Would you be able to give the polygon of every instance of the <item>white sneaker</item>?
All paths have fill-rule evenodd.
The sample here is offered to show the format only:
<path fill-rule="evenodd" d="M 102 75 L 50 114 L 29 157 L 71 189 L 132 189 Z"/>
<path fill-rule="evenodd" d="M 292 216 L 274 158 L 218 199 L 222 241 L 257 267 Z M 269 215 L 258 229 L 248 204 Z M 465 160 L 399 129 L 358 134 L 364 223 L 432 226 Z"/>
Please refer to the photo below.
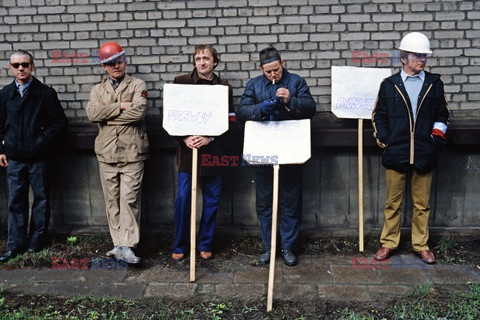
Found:
<path fill-rule="evenodd" d="M 114 249 L 111 250 L 106 253 L 106 256 L 111 257 L 116 255 L 120 249 L 120 246 L 115 246 Z"/>
<path fill-rule="evenodd" d="M 126 246 L 122 246 L 120 252 L 121 250 L 121 257 L 119 257 L 116 255 L 115 255 L 117 259 L 126 261 L 129 264 L 136 264 L 140 263 L 141 259 L 142 258 L 137 257 L 131 249 L 131 248 Z"/>

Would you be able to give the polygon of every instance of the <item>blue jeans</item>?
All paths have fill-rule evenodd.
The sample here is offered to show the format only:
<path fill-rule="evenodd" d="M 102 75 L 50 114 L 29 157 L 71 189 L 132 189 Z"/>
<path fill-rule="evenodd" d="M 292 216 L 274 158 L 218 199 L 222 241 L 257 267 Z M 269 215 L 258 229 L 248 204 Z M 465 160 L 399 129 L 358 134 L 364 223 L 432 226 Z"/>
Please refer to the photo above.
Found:
<path fill-rule="evenodd" d="M 222 175 L 210 176 L 200 178 L 203 197 L 203 209 L 199 229 L 197 251 L 213 251 L 211 246 L 215 229 L 217 212 L 221 194 L 222 184 Z M 186 253 L 188 247 L 189 247 L 191 207 L 191 195 L 192 175 L 184 172 L 178 172 L 178 193 L 175 202 L 175 211 L 174 215 L 175 219 L 176 236 L 172 251 L 175 253 Z"/>
<path fill-rule="evenodd" d="M 279 188 L 278 219 L 280 228 L 281 244 L 281 249 L 292 249 L 299 232 L 300 226 L 302 199 L 302 165 L 281 165 L 279 172 Z M 273 168 L 270 166 L 253 166 L 255 174 L 256 192 L 256 208 L 257 214 L 260 224 L 260 232 L 264 248 L 267 252 L 271 246 L 272 212 L 273 190 Z"/>
<path fill-rule="evenodd" d="M 30 224 L 30 236 L 28 242 L 28 249 L 38 249 L 42 244 L 43 239 L 47 231 L 50 218 L 50 208 L 48 182 L 47 160 L 31 161 L 18 161 L 9 159 L 9 164 L 7 168 L 7 181 L 9 193 L 8 218 L 8 231 L 7 250 L 21 251 L 24 250 L 27 243 L 27 228 L 29 213 L 29 187 L 31 186 L 33 193 L 33 199 L 32 212 Z"/>

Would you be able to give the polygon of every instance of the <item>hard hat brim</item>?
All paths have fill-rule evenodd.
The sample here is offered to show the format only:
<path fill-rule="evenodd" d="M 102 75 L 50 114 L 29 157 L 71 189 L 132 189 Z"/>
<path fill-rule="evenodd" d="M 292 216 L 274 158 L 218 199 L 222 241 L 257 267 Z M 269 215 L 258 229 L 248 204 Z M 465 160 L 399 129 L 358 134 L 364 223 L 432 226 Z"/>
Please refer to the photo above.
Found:
<path fill-rule="evenodd" d="M 397 48 L 402 51 L 409 52 L 424 54 L 432 54 L 432 51 L 430 50 L 424 50 L 408 48 L 402 47 L 401 46 Z"/>
<path fill-rule="evenodd" d="M 115 54 L 106 59 L 104 59 L 100 61 L 102 65 L 103 64 L 108 63 L 114 60 L 115 60 L 121 56 L 125 54 L 125 51 L 121 51 L 121 52 Z"/>

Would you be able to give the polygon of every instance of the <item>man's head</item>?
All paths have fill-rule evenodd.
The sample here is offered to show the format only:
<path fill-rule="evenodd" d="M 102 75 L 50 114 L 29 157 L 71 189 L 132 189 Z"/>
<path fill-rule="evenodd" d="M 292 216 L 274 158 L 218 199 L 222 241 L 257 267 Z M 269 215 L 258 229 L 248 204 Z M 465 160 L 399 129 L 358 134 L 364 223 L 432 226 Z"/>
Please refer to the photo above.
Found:
<path fill-rule="evenodd" d="M 402 63 L 404 71 L 408 74 L 413 75 L 417 74 L 422 71 L 425 67 L 427 59 L 427 54 L 432 53 L 430 49 L 430 43 L 427 37 L 421 33 L 417 32 L 411 32 L 403 37 L 400 44 L 400 59 Z"/>
<path fill-rule="evenodd" d="M 265 76 L 271 81 L 275 80 L 275 82 L 279 82 L 283 74 L 283 70 L 285 63 L 278 52 L 275 47 L 268 47 L 261 50 L 259 54 L 260 63 L 260 67 Z"/>
<path fill-rule="evenodd" d="M 100 58 L 102 66 L 112 79 L 119 79 L 123 77 L 125 73 L 127 64 L 126 55 L 122 48 L 118 43 L 114 42 L 106 42 L 101 46 L 100 51 Z"/>
<path fill-rule="evenodd" d="M 23 84 L 27 83 L 31 81 L 33 76 L 32 74 L 34 70 L 35 66 L 34 64 L 33 57 L 29 52 L 21 50 L 16 50 L 18 51 L 13 52 L 10 58 L 10 69 L 16 80 L 19 84 Z"/>
<path fill-rule="evenodd" d="M 195 47 L 193 58 L 193 64 L 197 70 L 201 75 L 207 79 L 210 79 L 212 75 L 214 70 L 218 64 L 220 60 L 218 54 L 216 50 L 213 46 L 209 45 L 199 45 Z"/>

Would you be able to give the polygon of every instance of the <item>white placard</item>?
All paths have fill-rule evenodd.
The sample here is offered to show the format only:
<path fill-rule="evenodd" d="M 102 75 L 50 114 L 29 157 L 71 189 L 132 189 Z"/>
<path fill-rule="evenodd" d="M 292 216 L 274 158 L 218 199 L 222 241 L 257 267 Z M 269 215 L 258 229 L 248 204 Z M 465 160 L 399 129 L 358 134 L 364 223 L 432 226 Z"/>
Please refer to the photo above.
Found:
<path fill-rule="evenodd" d="M 300 164 L 306 162 L 311 156 L 311 146 L 310 119 L 302 120 L 272 121 L 247 121 L 245 124 L 245 134 L 243 158 L 250 164 L 268 164 L 272 165 L 281 164 Z"/>
<path fill-rule="evenodd" d="M 220 135 L 228 130 L 228 106 L 229 102 L 228 93 L 228 87 L 223 85 L 196 85 L 174 84 L 165 84 L 163 88 L 164 89 L 163 104 L 163 127 L 170 135 L 175 136 L 200 135 L 207 136 L 216 136 Z"/>
<path fill-rule="evenodd" d="M 340 67 L 336 66 L 332 66 L 332 77 L 331 81 L 332 85 L 331 108 L 332 112 L 339 118 L 366 119 L 371 119 L 372 112 L 375 104 L 380 85 L 383 80 L 391 75 L 391 70 L 386 68 L 369 68 L 344 66 Z"/>

